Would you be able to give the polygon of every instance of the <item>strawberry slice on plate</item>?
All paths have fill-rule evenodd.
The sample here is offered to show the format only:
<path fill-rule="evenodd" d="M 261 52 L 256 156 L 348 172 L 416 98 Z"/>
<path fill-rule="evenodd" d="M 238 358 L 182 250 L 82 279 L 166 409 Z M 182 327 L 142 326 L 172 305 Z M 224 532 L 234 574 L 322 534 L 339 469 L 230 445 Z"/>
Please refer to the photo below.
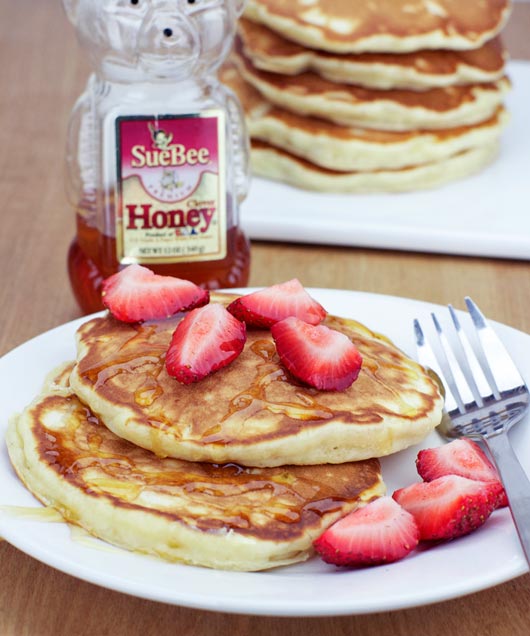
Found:
<path fill-rule="evenodd" d="M 165 363 L 168 374 L 174 377 L 183 384 L 188 384 L 196 382 L 231 363 L 243 350 L 246 339 L 246 326 L 230 314 L 222 304 L 213 303 L 202 307 L 194 309 L 182 319 L 175 329 L 166 357 Z"/>
<path fill-rule="evenodd" d="M 314 543 L 315 550 L 328 563 L 344 566 L 363 566 L 394 562 L 408 555 L 419 543 L 419 532 L 414 518 L 390 497 L 381 497 L 372 501 L 365 506 L 357 509 L 347 515 L 328 528 Z"/>
<path fill-rule="evenodd" d="M 295 317 L 289 317 L 277 323 L 270 328 L 281 362 L 290 373 L 303 382 L 320 390 L 332 390 L 339 391 L 348 388 L 358 377 L 362 364 L 362 356 L 350 339 L 345 335 L 324 325 L 313 326 Z"/>
<path fill-rule="evenodd" d="M 228 309 L 234 316 L 248 325 L 261 328 L 268 328 L 287 317 L 294 316 L 310 324 L 319 324 L 325 317 L 327 312 L 320 304 L 309 295 L 298 279 L 293 279 L 246 295 L 241 297 L 229 304 Z"/>
<path fill-rule="evenodd" d="M 114 317 L 123 322 L 131 323 L 149 320 L 157 320 L 167 318 L 179 312 L 203 305 L 209 302 L 209 292 L 189 281 L 169 276 L 157 275 L 146 267 L 136 264 L 132 264 L 106 279 L 102 286 L 102 301 Z"/>
<path fill-rule="evenodd" d="M 426 449 L 419 451 L 416 461 L 417 471 L 424 481 L 431 481 L 439 477 L 450 474 L 457 475 L 478 481 L 497 482 L 502 485 L 497 471 L 493 464 L 478 444 L 470 439 L 463 438 L 454 440 L 449 443 L 439 447 Z M 503 487 L 498 507 L 504 507 L 508 505 L 506 494 Z"/>
<path fill-rule="evenodd" d="M 399 504 L 413 515 L 418 526 L 421 540 L 452 539 L 469 533 L 483 525 L 496 507 L 502 488 L 499 482 L 482 482 L 455 475 L 447 475 L 428 482 L 421 482 L 395 491 L 393 497 Z"/>

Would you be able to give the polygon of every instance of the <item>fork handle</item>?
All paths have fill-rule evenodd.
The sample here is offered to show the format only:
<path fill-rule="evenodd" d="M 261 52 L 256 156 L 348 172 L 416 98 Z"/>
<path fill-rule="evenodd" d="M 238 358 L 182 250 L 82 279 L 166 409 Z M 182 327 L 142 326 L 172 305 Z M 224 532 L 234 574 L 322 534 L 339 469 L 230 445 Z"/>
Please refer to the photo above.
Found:
<path fill-rule="evenodd" d="M 530 482 L 525 472 L 521 466 L 514 452 L 506 432 L 501 432 L 487 438 L 485 441 L 497 467 L 505 488 L 515 526 L 528 563 L 530 564 Z"/>

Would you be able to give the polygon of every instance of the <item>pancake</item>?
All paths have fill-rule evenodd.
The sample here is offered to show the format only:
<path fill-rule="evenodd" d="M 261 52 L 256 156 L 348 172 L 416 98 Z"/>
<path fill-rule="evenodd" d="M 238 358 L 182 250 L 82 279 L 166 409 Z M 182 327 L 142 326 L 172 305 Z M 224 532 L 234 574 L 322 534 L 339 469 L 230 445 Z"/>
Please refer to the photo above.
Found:
<path fill-rule="evenodd" d="M 385 91 L 344 84 L 338 85 L 311 72 L 290 76 L 258 70 L 238 51 L 232 58 L 245 79 L 271 103 L 301 115 L 319 117 L 341 125 L 387 130 L 404 131 L 422 129 L 441 129 L 475 124 L 491 118 L 502 103 L 510 85 L 507 77 L 494 82 L 462 86 L 453 86 L 422 91 L 393 90 Z"/>
<path fill-rule="evenodd" d="M 174 561 L 215 568 L 251 571 L 269 568 L 304 560 L 312 554 L 312 541 L 338 518 L 385 492 L 377 459 L 335 466 L 285 467 L 265 469 L 249 469 L 234 465 L 210 465 L 158 457 L 115 436 L 87 409 L 60 379 L 58 384 L 52 385 L 18 417 L 12 419 L 7 434 L 8 451 L 14 468 L 25 485 L 41 502 L 58 510 L 66 521 L 79 525 L 97 537 L 124 548 Z"/>
<path fill-rule="evenodd" d="M 405 52 L 426 49 L 474 49 L 491 39 L 502 29 L 508 19 L 511 7 L 511 0 L 372 0 L 290 0 L 248 0 L 245 15 L 254 21 L 265 25 L 289 39 L 309 47 L 341 53 L 380 52 Z"/>
<path fill-rule="evenodd" d="M 320 391 L 297 382 L 281 366 L 270 331 L 248 329 L 245 350 L 230 365 L 192 385 L 182 385 L 166 373 L 164 361 L 172 333 L 180 317 L 161 322 L 127 325 L 106 316 L 87 321 L 77 332 L 77 363 L 69 380 L 75 393 L 115 434 L 157 454 L 191 461 L 234 462 L 250 466 L 273 467 L 287 464 L 306 465 L 354 461 L 391 454 L 420 441 L 440 422 L 442 402 L 437 385 L 423 369 L 387 340 L 354 321 L 328 316 L 324 323 L 342 332 L 352 339 L 363 356 L 363 367 L 358 378 L 350 388 L 339 392 Z M 213 295 L 212 302 L 233 300 L 233 295 Z"/>
<path fill-rule="evenodd" d="M 453 156 L 435 162 L 393 170 L 381 170 L 369 172 L 339 172 L 319 167 L 301 158 L 266 143 L 258 141 L 252 143 L 251 154 L 251 164 L 254 175 L 280 181 L 295 187 L 319 192 L 344 193 L 406 192 L 438 187 L 453 181 L 473 175 L 488 165 L 498 156 L 500 146 L 497 142 L 463 151 Z"/>
<path fill-rule="evenodd" d="M 363 172 L 417 166 L 442 160 L 471 148 L 489 145 L 498 140 L 508 118 L 506 111 L 501 106 L 492 118 L 478 124 L 441 130 L 420 130 L 405 132 L 385 131 L 341 126 L 319 118 L 302 116 L 268 103 L 258 91 L 245 81 L 233 66 L 226 66 L 221 70 L 220 79 L 237 94 L 245 112 L 248 130 L 252 139 L 260 140 L 304 159 L 318 166 L 331 170 L 348 172 L 357 171 Z"/>
<path fill-rule="evenodd" d="M 306 48 L 301 45 L 286 39 L 264 26 L 243 18 L 239 21 L 238 32 L 244 55 L 251 61 L 253 66 L 261 70 L 288 75 L 294 75 L 311 70 L 324 78 L 337 83 L 355 84 L 369 88 L 425 90 L 431 88 L 496 81 L 503 76 L 507 55 L 499 37 L 495 38 L 477 49 L 466 51 L 428 50 L 399 54 L 386 53 L 336 54 L 320 50 Z"/>

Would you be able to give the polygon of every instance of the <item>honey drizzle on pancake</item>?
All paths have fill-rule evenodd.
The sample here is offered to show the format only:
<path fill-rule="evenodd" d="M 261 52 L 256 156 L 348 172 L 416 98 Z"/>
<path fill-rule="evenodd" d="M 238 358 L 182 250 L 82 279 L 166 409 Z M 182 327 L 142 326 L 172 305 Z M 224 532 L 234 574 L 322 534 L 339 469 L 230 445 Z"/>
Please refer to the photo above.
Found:
<path fill-rule="evenodd" d="M 252 343 L 250 349 L 265 362 L 257 366 L 257 378 L 250 390 L 245 390 L 234 397 L 230 402 L 229 410 L 223 421 L 238 413 L 244 414 L 244 418 L 251 417 L 263 410 L 267 410 L 273 413 L 282 413 L 292 418 L 305 421 L 317 419 L 324 420 L 333 418 L 333 410 L 320 405 L 307 394 L 297 393 L 302 403 L 284 402 L 272 402 L 267 400 L 265 396 L 265 390 L 272 382 L 279 381 L 284 382 L 288 381 L 287 374 L 285 370 L 274 363 L 276 356 L 276 350 L 272 341 L 263 339 Z M 207 434 L 202 438 L 205 443 L 216 443 L 222 440 L 222 436 Z"/>
<path fill-rule="evenodd" d="M 328 513 L 342 509 L 343 505 L 377 483 L 380 465 L 376 459 L 359 463 L 355 481 L 351 484 L 351 475 L 341 474 L 335 483 L 336 469 L 325 466 L 299 467 L 286 466 L 266 469 L 247 468 L 234 464 L 205 464 L 158 458 L 149 452 L 115 436 L 74 396 L 69 397 L 50 395 L 33 408 L 33 432 L 39 443 L 39 454 L 58 474 L 90 496 L 110 498 L 114 505 L 127 508 L 140 508 L 182 523 L 188 523 L 204 531 L 228 529 L 266 538 L 276 538 L 296 535 L 309 526 L 318 525 L 318 519 Z M 50 429 L 46 428 L 46 411 L 54 409 L 64 414 L 64 421 Z M 208 515 L 194 512 L 194 507 L 207 506 Z M 75 522 L 68 510 L 64 512 L 65 520 Z"/>
<path fill-rule="evenodd" d="M 407 383 L 413 387 L 424 371 L 391 345 L 390 341 L 355 321 L 328 316 L 326 324 L 350 335 L 363 355 L 363 368 L 359 379 L 350 390 L 352 394 L 347 406 L 335 407 L 334 397 L 298 383 L 279 364 L 272 341 L 266 332 L 250 331 L 244 355 L 260 359 L 247 366 L 237 385 L 232 385 L 232 397 L 224 395 L 207 416 L 205 398 L 214 388 L 222 374 L 230 374 L 239 361 L 195 386 L 183 387 L 167 375 L 164 366 L 165 354 L 171 334 L 181 316 L 177 316 L 170 320 L 139 325 L 120 324 L 107 317 L 90 321 L 88 333 L 81 336 L 90 348 L 103 341 L 102 349 L 83 357 L 78 363 L 78 374 L 98 392 L 119 403 L 127 404 L 141 423 L 149 428 L 150 449 L 163 458 L 167 455 L 161 435 L 205 445 L 230 446 L 233 442 L 252 445 L 257 440 L 272 439 L 296 433 L 305 427 L 320 426 L 335 420 L 358 425 L 381 423 L 387 415 L 411 420 L 431 411 L 436 396 L 412 391 L 412 397 L 406 392 Z M 204 408 L 196 408 L 197 415 L 182 424 L 178 419 L 182 409 L 203 402 Z M 261 423 L 266 412 L 277 418 L 277 425 L 262 428 Z M 377 399 L 356 400 L 353 393 L 363 390 L 373 396 L 376 389 Z M 118 386 L 120 377 L 126 378 L 126 391 Z M 230 375 L 224 375 L 223 384 Z"/>

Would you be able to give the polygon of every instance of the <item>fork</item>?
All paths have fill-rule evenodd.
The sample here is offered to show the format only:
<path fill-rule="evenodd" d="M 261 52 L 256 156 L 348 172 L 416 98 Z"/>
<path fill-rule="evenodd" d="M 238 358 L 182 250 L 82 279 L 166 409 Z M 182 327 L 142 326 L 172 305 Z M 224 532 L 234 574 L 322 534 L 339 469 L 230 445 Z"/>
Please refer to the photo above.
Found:
<path fill-rule="evenodd" d="M 425 337 L 424 332 L 418 320 L 413 321 L 419 362 L 437 375 L 443 384 L 445 395 L 444 414 L 439 429 L 446 438 L 452 439 L 462 437 L 473 438 L 485 444 L 498 470 L 506 492 L 515 526 L 527 561 L 530 566 L 530 483 L 513 450 L 507 431 L 527 414 L 530 403 L 530 393 L 522 377 L 505 347 L 474 302 L 467 296 L 465 300 L 475 331 L 475 346 L 478 356 L 461 326 L 458 316 L 452 306 L 448 307 L 454 329 L 452 345 L 435 313 L 431 314 L 437 336 L 437 355 Z"/>

